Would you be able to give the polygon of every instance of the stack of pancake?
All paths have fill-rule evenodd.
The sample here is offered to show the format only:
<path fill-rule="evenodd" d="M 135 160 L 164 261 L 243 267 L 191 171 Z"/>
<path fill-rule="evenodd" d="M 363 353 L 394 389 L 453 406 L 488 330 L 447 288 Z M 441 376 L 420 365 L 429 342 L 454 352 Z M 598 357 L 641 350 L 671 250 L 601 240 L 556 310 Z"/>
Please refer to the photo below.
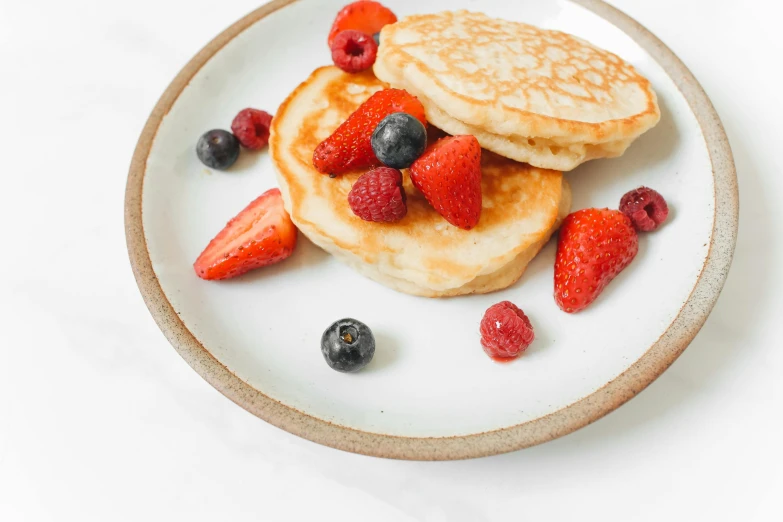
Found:
<path fill-rule="evenodd" d="M 347 74 L 334 67 L 318 68 L 281 106 L 273 121 L 270 147 L 285 205 L 297 227 L 312 241 L 363 274 L 398 291 L 431 297 L 483 293 L 501 289 L 513 284 L 570 211 L 571 193 L 560 171 L 569 170 L 592 158 L 620 156 L 635 138 L 656 124 L 660 116 L 655 95 L 648 81 L 618 57 L 567 34 L 491 18 L 482 14 L 459 11 L 407 17 L 383 28 L 374 73 Z M 313 150 L 373 93 L 389 86 L 405 89 L 420 98 L 431 126 L 430 143 L 442 133 L 474 135 L 482 146 L 482 212 L 478 226 L 468 232 L 448 224 L 404 176 L 409 211 L 401 222 L 390 224 L 365 222 L 353 214 L 347 203 L 347 193 L 363 171 L 344 174 L 334 178 L 321 174 L 312 165 Z"/>

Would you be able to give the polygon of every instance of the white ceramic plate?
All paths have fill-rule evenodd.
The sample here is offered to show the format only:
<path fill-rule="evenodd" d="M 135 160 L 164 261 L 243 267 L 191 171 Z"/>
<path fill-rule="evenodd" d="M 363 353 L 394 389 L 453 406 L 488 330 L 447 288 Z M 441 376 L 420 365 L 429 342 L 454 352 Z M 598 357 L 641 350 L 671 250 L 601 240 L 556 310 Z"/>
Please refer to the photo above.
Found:
<path fill-rule="evenodd" d="M 345 1 L 283 0 L 261 7 L 221 34 L 187 65 L 162 97 L 140 139 L 128 181 L 126 212 L 129 250 L 140 289 L 157 322 L 180 353 L 205 378 L 234 401 L 272 423 L 298 435 L 338 448 L 380 456 L 423 459 L 465 458 L 509 451 L 554 438 L 595 420 L 639 392 L 677 357 L 697 332 L 717 299 L 729 266 L 736 238 L 737 188 L 731 154 L 720 123 L 703 91 L 680 61 L 652 35 L 623 14 L 596 0 L 556 1 L 386 0 L 398 16 L 456 8 L 480 9 L 491 15 L 570 32 L 624 57 L 650 79 L 658 94 L 662 112 L 661 124 L 642 136 L 621 159 L 592 161 L 567 175 L 575 196 L 573 208 L 617 206 L 622 193 L 645 184 L 665 195 L 672 210 L 668 223 L 656 233 L 642 236 L 639 256 L 586 312 L 574 315 L 563 314 L 552 300 L 554 241 L 545 248 L 518 283 L 496 294 L 445 299 L 417 298 L 395 292 L 361 277 L 302 238 L 291 260 L 227 282 L 205 282 L 193 275 L 192 262 L 223 225 L 257 195 L 277 183 L 268 154 L 243 151 L 237 166 L 224 173 L 206 169 L 197 159 L 193 148 L 199 135 L 210 128 L 227 128 L 236 112 L 247 106 L 273 111 L 314 68 L 331 62 L 325 39 L 334 16 Z M 486 307 L 505 298 L 516 303 L 533 319 L 537 340 L 524 356 L 509 365 L 493 363 L 479 345 L 478 324 Z M 319 347 L 320 334 L 332 321 L 347 316 L 365 321 L 376 333 L 377 349 L 373 362 L 359 374 L 334 373 L 324 362 Z"/>

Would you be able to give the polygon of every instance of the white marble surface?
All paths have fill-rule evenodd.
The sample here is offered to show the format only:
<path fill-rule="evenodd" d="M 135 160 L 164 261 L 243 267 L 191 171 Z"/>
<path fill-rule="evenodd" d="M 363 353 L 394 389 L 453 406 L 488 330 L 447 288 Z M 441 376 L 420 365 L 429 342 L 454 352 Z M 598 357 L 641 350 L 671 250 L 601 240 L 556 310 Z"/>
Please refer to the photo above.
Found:
<path fill-rule="evenodd" d="M 614 0 L 616 5 L 641 21 L 674 49 L 698 77 L 720 112 L 732 144 L 740 178 L 742 215 L 736 259 L 721 299 L 700 335 L 680 359 L 640 396 L 599 422 L 565 438 L 513 454 L 464 462 L 423 463 L 388 461 L 339 452 L 294 437 L 260 421 L 217 393 L 182 361 L 153 323 L 136 289 L 125 251 L 122 216 L 125 176 L 137 136 L 157 98 L 182 65 L 215 34 L 257 5 L 249 0 L 227 2 L 151 0 L 122 3 L 76 0 L 68 2 L 0 2 L 0 132 L 3 164 L 0 215 L 3 245 L 0 257 L 0 493 L 0 520 L 333 520 L 414 521 L 555 520 L 775 520 L 783 517 L 778 497 L 783 485 L 783 320 L 783 246 L 783 208 L 778 201 L 783 193 L 781 64 L 780 11 L 772 1 Z"/>

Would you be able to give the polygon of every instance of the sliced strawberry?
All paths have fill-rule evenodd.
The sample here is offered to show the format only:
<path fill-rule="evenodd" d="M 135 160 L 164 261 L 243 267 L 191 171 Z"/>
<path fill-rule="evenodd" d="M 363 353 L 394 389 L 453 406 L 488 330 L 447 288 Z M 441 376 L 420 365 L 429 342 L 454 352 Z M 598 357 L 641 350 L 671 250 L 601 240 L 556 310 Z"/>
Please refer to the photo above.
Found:
<path fill-rule="evenodd" d="M 208 280 L 217 280 L 235 277 L 253 269 L 279 262 L 290 256 L 296 246 L 297 230 L 284 208 L 280 190 L 276 188 L 266 192 L 252 202 L 226 225 L 224 229 L 213 239 L 194 263 L 195 272 L 200 278 Z"/>
<path fill-rule="evenodd" d="M 328 37 L 328 44 L 331 49 L 335 36 L 342 31 L 347 30 L 357 30 L 366 33 L 371 36 L 375 33 L 380 31 L 383 26 L 397 22 L 397 17 L 393 12 L 378 2 L 369 0 L 360 0 L 349 4 L 339 11 L 334 21 Z"/>
<path fill-rule="evenodd" d="M 388 115 L 395 112 L 405 112 L 417 118 L 426 126 L 426 119 L 423 106 L 416 97 L 403 90 L 397 89 L 385 89 L 374 94 L 367 100 L 338 127 L 334 133 L 316 147 L 313 157 L 313 164 L 318 171 L 327 174 L 339 174 L 356 169 L 380 165 L 371 146 L 371 137 L 378 124 Z"/>
<path fill-rule="evenodd" d="M 555 295 L 556 304 L 564 311 L 570 313 L 578 312 L 590 305 L 610 282 L 631 263 L 638 251 L 638 237 L 630 219 L 622 213 L 616 210 L 590 208 L 577 211 L 566 217 L 561 226 L 557 250 L 554 275 Z"/>
<path fill-rule="evenodd" d="M 452 225 L 468 230 L 476 226 L 479 220 L 482 206 L 481 177 L 481 148 L 475 137 L 470 135 L 441 138 L 410 166 L 410 176 L 415 187 L 421 191 L 429 203 Z"/>

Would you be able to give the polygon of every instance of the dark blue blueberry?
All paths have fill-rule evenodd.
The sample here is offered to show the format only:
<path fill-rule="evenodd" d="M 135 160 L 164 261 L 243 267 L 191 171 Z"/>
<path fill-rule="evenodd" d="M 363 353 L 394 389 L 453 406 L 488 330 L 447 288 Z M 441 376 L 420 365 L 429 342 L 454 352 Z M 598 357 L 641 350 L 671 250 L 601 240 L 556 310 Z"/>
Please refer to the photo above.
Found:
<path fill-rule="evenodd" d="M 380 45 L 380 32 L 377 32 L 372 35 L 372 36 L 374 40 L 377 45 Z"/>
<path fill-rule="evenodd" d="M 371 140 L 372 147 L 377 159 L 387 166 L 397 169 L 408 168 L 424 151 L 427 144 L 427 136 L 425 126 L 412 115 L 402 112 L 397 112 L 386 116 L 378 125 L 373 133 Z"/>
<path fill-rule="evenodd" d="M 201 162 L 208 167 L 220 170 L 225 170 L 232 166 L 236 161 L 239 155 L 240 149 L 240 145 L 238 139 L 231 133 L 227 131 L 219 129 L 213 129 L 202 135 L 199 139 L 196 148 L 197 155 Z"/>
<path fill-rule="evenodd" d="M 345 318 L 334 323 L 324 331 L 321 341 L 321 349 L 326 362 L 332 369 L 342 372 L 354 372 L 360 370 L 372 360 L 375 350 L 375 341 L 371 330 L 362 322 L 349 318 Z"/>

